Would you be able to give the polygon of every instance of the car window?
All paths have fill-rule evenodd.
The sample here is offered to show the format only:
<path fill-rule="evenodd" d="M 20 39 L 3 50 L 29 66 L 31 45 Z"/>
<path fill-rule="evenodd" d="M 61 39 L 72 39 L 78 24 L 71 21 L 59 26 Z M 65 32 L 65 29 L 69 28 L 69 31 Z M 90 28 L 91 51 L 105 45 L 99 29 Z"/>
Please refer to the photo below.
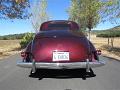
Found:
<path fill-rule="evenodd" d="M 68 24 L 49 24 L 48 26 L 48 30 L 69 30 L 70 29 L 70 25 Z"/>
<path fill-rule="evenodd" d="M 40 30 L 41 31 L 46 30 L 44 31 L 49 30 L 79 30 L 79 27 L 77 23 L 70 21 L 49 21 L 45 22 L 41 25 Z"/>

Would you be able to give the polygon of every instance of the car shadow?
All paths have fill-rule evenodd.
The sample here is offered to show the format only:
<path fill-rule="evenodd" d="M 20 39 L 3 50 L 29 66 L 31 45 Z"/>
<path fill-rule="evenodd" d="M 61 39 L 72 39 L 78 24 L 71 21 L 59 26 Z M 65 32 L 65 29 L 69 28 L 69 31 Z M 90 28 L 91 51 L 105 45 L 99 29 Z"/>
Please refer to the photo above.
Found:
<path fill-rule="evenodd" d="M 68 70 L 70 69 L 60 70 L 49 70 L 51 69 L 47 70 L 43 69 L 41 70 L 42 69 L 38 70 L 37 69 L 36 73 L 32 74 L 30 73 L 29 77 L 34 78 L 39 78 L 37 79 L 42 80 L 43 78 L 47 78 L 62 79 L 67 79 L 76 78 L 80 78 L 84 80 L 86 80 L 86 78 L 91 78 L 96 76 L 92 70 L 90 71 L 92 72 L 88 72 L 86 73 L 85 69 L 74 69 L 70 70 L 72 69 Z"/>

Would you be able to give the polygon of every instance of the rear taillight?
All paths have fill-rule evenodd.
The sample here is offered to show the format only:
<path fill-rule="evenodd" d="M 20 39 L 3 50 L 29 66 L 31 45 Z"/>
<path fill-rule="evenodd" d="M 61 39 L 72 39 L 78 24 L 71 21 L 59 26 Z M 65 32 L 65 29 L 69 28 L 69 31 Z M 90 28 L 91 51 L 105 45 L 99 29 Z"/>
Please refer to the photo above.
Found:
<path fill-rule="evenodd" d="M 97 55 L 101 55 L 101 50 L 98 49 L 97 51 L 96 49 Z"/>
<path fill-rule="evenodd" d="M 21 53 L 21 57 L 26 58 L 27 57 L 27 53 L 23 51 Z"/>

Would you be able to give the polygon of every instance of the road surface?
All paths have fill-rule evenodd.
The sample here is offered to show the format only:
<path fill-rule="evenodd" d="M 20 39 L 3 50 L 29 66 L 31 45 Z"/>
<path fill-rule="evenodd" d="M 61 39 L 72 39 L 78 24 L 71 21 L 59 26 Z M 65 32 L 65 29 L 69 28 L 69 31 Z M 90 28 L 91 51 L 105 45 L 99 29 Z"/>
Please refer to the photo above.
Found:
<path fill-rule="evenodd" d="M 13 55 L 15 56 L 10 56 L 10 57 L 3 60 L 0 60 L 0 90 L 120 90 L 120 62 L 115 60 L 110 59 L 105 57 L 101 57 L 101 59 L 104 59 L 107 63 L 105 66 L 98 68 L 93 69 L 93 70 L 96 75 L 96 76 L 91 77 L 87 77 L 86 81 L 85 79 L 84 81 L 81 77 L 80 71 L 79 70 L 69 71 L 59 71 L 61 72 L 57 71 L 50 71 L 44 72 L 43 77 L 42 79 L 39 75 L 37 76 L 31 77 L 30 74 L 30 69 L 26 69 L 18 67 L 16 65 L 17 60 L 20 60 L 20 55 Z M 61 75 L 60 77 L 59 74 Z M 61 74 L 59 73 L 63 73 Z"/>

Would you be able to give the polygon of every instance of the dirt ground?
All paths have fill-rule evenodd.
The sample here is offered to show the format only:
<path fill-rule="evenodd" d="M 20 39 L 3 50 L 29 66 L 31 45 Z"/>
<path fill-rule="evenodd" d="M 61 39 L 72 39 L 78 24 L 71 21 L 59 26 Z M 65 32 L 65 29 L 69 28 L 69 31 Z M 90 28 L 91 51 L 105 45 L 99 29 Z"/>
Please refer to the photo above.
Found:
<path fill-rule="evenodd" d="M 10 55 L 12 55 L 18 53 L 20 49 L 20 43 L 19 45 L 20 40 L 0 40 L 0 59 L 7 57 Z"/>
<path fill-rule="evenodd" d="M 96 37 L 96 35 L 91 35 L 91 40 L 93 44 L 94 44 L 96 48 L 102 50 L 102 54 L 106 56 L 120 60 L 120 37 L 118 38 L 114 38 L 114 47 L 115 48 L 111 49 L 111 45 L 108 45 L 108 38 L 104 38 Z"/>

